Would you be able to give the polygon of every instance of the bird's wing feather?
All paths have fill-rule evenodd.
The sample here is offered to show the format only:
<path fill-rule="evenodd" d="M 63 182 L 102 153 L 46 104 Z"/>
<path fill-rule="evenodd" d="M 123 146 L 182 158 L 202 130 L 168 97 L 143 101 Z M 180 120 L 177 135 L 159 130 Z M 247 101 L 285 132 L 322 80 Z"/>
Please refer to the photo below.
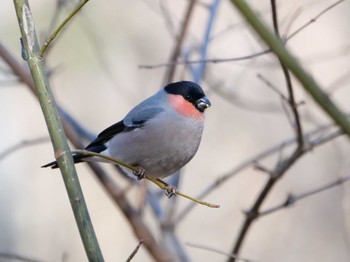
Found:
<path fill-rule="evenodd" d="M 157 115 L 163 111 L 165 110 L 159 107 L 154 107 L 140 108 L 136 107 L 125 117 L 123 121 L 128 130 L 131 128 L 132 129 L 140 127 L 146 122 L 151 119 L 156 117 L 156 115 Z"/>
<path fill-rule="evenodd" d="M 107 148 L 103 145 L 120 132 L 128 132 L 135 129 L 135 128 L 139 128 L 143 126 L 148 120 L 154 118 L 158 114 L 164 110 L 158 107 L 140 108 L 136 107 L 122 120 L 102 131 L 95 140 L 90 143 L 86 148 L 86 150 L 95 151 L 96 147 L 100 153 L 102 151 Z"/>
<path fill-rule="evenodd" d="M 91 142 L 86 148 L 86 150 L 92 149 L 92 148 L 101 146 L 102 145 L 112 138 L 114 136 L 119 133 L 124 131 L 126 127 L 123 122 L 124 121 L 119 121 L 101 132 L 96 139 Z"/>

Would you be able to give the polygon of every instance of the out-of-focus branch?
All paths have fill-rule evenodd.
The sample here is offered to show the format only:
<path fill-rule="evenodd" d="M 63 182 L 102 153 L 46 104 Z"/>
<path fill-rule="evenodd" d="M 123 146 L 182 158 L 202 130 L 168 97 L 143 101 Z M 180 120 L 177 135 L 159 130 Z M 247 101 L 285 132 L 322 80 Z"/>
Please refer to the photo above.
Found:
<path fill-rule="evenodd" d="M 271 214 L 278 211 L 289 207 L 299 201 L 306 198 L 333 188 L 341 185 L 346 182 L 350 181 L 350 175 L 348 175 L 326 184 L 322 186 L 306 192 L 297 195 L 291 194 L 289 194 L 286 200 L 279 204 L 275 206 L 259 212 L 259 217 L 260 217 Z"/>
<path fill-rule="evenodd" d="M 186 243 L 187 246 L 191 247 L 208 251 L 216 253 L 229 257 L 234 258 L 238 261 L 247 262 L 252 262 L 254 261 L 246 258 L 239 257 L 233 254 L 229 254 L 222 251 L 218 249 L 211 247 L 203 245 L 191 243 Z"/>
<path fill-rule="evenodd" d="M 245 169 L 254 165 L 258 162 L 280 151 L 282 147 L 292 146 L 297 142 L 295 138 L 291 138 L 270 148 L 259 153 L 247 159 L 241 163 L 229 172 L 221 176 L 213 182 L 196 197 L 200 199 L 203 199 L 212 192 L 219 187 L 239 173 Z M 338 137 L 344 133 L 340 131 L 342 130 L 331 131 L 323 135 L 321 134 L 334 125 L 325 125 L 305 134 L 304 135 L 304 139 L 308 147 L 305 153 L 310 151 L 317 147 Z M 184 217 L 196 206 L 192 203 L 190 203 L 180 212 L 175 221 L 183 221 Z M 315 138 L 310 138 L 315 136 L 319 136 Z"/>
<path fill-rule="evenodd" d="M 296 60 L 285 48 L 283 43 L 279 38 L 277 15 L 277 11 L 273 0 L 272 5 L 274 25 L 276 36 L 274 36 L 258 18 L 256 14 L 251 9 L 243 0 L 230 0 L 236 7 L 258 34 L 277 56 L 282 66 L 287 82 L 290 103 L 295 119 L 297 126 L 297 135 L 298 145 L 296 149 L 288 158 L 281 160 L 271 172 L 269 172 L 270 176 L 264 187 L 262 189 L 253 205 L 246 214 L 246 216 L 234 245 L 232 253 L 238 254 L 245 238 L 252 224 L 259 216 L 259 212 L 262 205 L 268 195 L 276 183 L 297 160 L 303 155 L 305 150 L 300 121 L 294 98 L 289 75 L 287 70 L 291 70 L 304 87 L 320 106 L 337 124 L 349 137 L 350 135 L 350 123 L 345 116 L 322 90 L 310 75 L 301 67 Z M 235 257 L 228 260 L 231 262 L 235 261 Z"/>
<path fill-rule="evenodd" d="M 205 63 L 219 63 L 234 62 L 247 60 L 261 56 L 270 53 L 272 49 L 267 49 L 265 50 L 248 55 L 238 57 L 228 58 L 220 58 L 200 60 L 193 60 L 179 61 L 168 63 L 162 63 L 151 65 L 139 65 L 139 69 L 153 69 L 157 68 L 174 66 L 179 65 L 185 65 Z M 329 6 L 312 18 L 307 22 L 301 26 L 288 36 L 283 36 L 284 41 L 285 43 L 294 37 L 312 24 L 318 19 L 325 14 L 337 6 L 346 0 L 341 0 Z"/>
<path fill-rule="evenodd" d="M 200 48 L 200 52 L 201 60 L 205 60 L 207 57 L 209 42 L 210 37 L 214 23 L 218 11 L 219 3 L 220 5 L 220 0 L 213 0 L 212 4 L 209 7 L 209 15 L 203 40 Z M 194 82 L 199 83 L 202 79 L 205 71 L 206 65 L 205 63 L 200 63 L 195 69 L 191 68 L 192 73 Z"/>
<path fill-rule="evenodd" d="M 323 15 L 332 9 L 337 6 L 341 3 L 345 1 L 344 0 L 340 0 L 329 6 L 323 10 L 318 14 L 296 30 L 287 37 L 286 40 L 288 40 L 292 38 L 300 32 L 309 26 L 313 23 L 315 23 L 317 19 L 318 19 Z"/>
<path fill-rule="evenodd" d="M 289 96 L 288 102 L 294 117 L 295 125 L 295 130 L 298 143 L 298 146 L 296 150 L 300 150 L 298 149 L 303 147 L 303 135 L 301 121 L 296 102 L 295 101 L 294 92 L 293 88 L 290 74 L 287 67 L 284 65 L 281 59 L 279 59 L 279 62 L 286 80 L 286 84 Z M 276 2 L 275 0 L 271 0 L 272 14 L 273 25 L 275 33 L 278 38 L 281 38 L 280 35 L 278 23 L 278 15 L 276 6 Z"/>
<path fill-rule="evenodd" d="M 143 240 L 141 239 L 136 247 L 130 255 L 126 261 L 126 262 L 130 262 L 134 257 L 137 253 L 139 249 L 143 243 Z"/>
<path fill-rule="evenodd" d="M 314 99 L 319 105 L 337 124 L 350 138 L 350 124 L 343 112 L 342 113 L 329 97 L 323 91 L 319 85 L 303 68 L 292 55 L 288 52 L 279 38 L 278 38 L 264 25 L 246 2 L 242 0 L 230 0 L 262 39 L 271 49 L 282 62 L 295 76 L 300 82 L 304 88 Z"/>
<path fill-rule="evenodd" d="M 51 140 L 46 136 L 44 137 L 40 137 L 35 139 L 27 140 L 20 141 L 20 142 L 14 145 L 13 145 L 1 152 L 0 153 L 0 161 L 11 154 L 20 149 L 31 146 L 49 142 Z"/>
<path fill-rule="evenodd" d="M 0 250 L 0 258 L 3 258 L 7 260 L 13 260 L 27 262 L 42 262 L 42 260 L 38 260 L 27 257 L 20 255 L 10 253 L 6 252 L 1 252 Z"/>
<path fill-rule="evenodd" d="M 170 58 L 169 60 L 171 64 L 174 61 L 175 63 L 181 52 L 182 47 L 189 25 L 189 23 L 193 13 L 195 5 L 197 0 L 190 0 L 188 4 L 187 10 L 184 17 L 179 35 L 178 35 L 176 43 Z M 172 66 L 168 67 L 164 77 L 165 81 L 165 83 L 169 83 L 173 81 L 174 79 L 176 64 Z"/>
<path fill-rule="evenodd" d="M 193 64 L 212 63 L 218 63 L 231 62 L 248 60 L 266 54 L 270 53 L 271 51 L 269 48 L 268 50 L 264 50 L 256 53 L 238 57 L 230 58 L 222 58 L 199 60 L 189 60 L 172 62 L 162 63 L 151 65 L 146 65 L 144 64 L 139 66 L 140 69 L 152 69 L 166 67 L 170 67 L 178 65 L 189 65 Z"/>

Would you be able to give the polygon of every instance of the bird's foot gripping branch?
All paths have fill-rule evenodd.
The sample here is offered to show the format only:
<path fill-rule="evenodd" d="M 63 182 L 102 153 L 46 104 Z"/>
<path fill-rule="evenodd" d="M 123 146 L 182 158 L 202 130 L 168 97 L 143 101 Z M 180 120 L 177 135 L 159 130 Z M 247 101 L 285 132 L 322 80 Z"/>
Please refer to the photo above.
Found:
<path fill-rule="evenodd" d="M 178 195 L 182 197 L 186 198 L 199 204 L 210 207 L 211 208 L 219 208 L 220 206 L 221 205 L 209 203 L 195 198 L 185 194 L 178 191 L 177 190 L 175 186 L 170 185 L 158 178 L 154 178 L 150 176 L 149 177 L 145 171 L 144 173 L 144 178 L 152 182 L 158 186 L 162 189 L 166 191 L 166 195 L 171 197 L 174 196 Z M 99 157 L 129 169 L 133 172 L 138 173 L 143 172 L 140 170 L 136 167 L 130 165 L 119 160 L 105 155 L 93 152 L 84 150 L 75 150 L 71 152 L 74 154 L 90 156 Z"/>

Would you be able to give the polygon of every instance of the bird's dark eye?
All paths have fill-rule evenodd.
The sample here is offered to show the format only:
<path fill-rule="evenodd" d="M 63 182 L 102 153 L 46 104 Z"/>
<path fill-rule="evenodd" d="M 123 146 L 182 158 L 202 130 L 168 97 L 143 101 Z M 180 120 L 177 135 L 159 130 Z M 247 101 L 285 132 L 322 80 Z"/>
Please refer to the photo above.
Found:
<path fill-rule="evenodd" d="M 189 101 L 191 100 L 191 96 L 190 95 L 186 95 L 185 99 Z"/>

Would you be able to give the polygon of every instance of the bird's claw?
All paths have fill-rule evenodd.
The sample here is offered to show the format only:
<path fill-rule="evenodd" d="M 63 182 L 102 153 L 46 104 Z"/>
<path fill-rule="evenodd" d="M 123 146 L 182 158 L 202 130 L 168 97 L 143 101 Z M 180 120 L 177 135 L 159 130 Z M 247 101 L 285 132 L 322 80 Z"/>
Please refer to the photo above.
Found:
<path fill-rule="evenodd" d="M 177 194 L 177 188 L 174 186 L 168 185 L 169 188 L 165 190 L 165 194 L 169 199 L 173 196 L 176 196 Z"/>
<path fill-rule="evenodd" d="M 138 178 L 136 179 L 140 180 L 146 177 L 146 170 L 144 168 L 140 167 L 138 167 L 139 171 L 138 172 L 134 171 L 133 170 L 133 174 Z"/>

